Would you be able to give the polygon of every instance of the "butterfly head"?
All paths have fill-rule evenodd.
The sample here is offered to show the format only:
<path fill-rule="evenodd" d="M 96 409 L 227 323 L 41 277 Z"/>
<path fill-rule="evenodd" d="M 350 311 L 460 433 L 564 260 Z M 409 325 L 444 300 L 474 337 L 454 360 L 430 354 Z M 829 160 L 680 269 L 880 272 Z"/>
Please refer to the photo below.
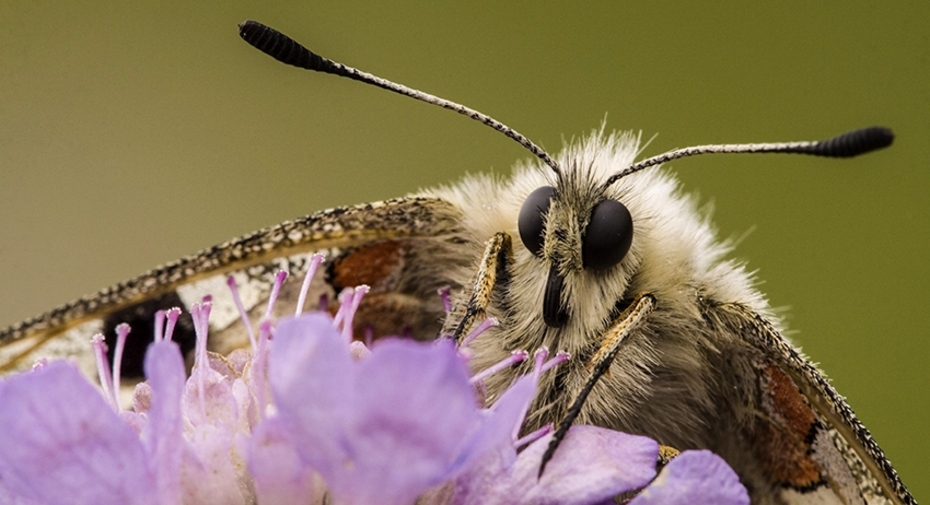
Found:
<path fill-rule="evenodd" d="M 603 325 L 619 300 L 624 299 L 631 275 L 639 263 L 635 251 L 640 231 L 633 208 L 642 207 L 642 199 L 635 196 L 636 185 L 622 180 L 607 186 L 604 182 L 621 167 L 628 166 L 638 152 L 639 138 L 633 135 L 610 135 L 597 132 L 584 142 L 569 147 L 562 153 L 559 173 L 540 167 L 533 178 L 529 173 L 516 179 L 524 179 L 525 195 L 518 216 L 516 226 L 520 239 L 517 249 L 517 283 L 521 282 L 519 272 L 524 269 L 535 273 L 535 311 L 550 330 Z"/>

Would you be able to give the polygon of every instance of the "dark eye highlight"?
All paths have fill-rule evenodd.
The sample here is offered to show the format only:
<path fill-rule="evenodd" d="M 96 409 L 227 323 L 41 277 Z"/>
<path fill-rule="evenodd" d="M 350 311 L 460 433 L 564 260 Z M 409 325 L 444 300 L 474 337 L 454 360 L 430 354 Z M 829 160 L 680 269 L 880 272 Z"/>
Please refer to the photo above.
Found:
<path fill-rule="evenodd" d="M 544 239 L 543 234 L 545 216 L 549 209 L 552 199 L 556 192 L 556 188 L 549 186 L 543 186 L 530 193 L 521 208 L 518 219 L 518 229 L 522 241 L 529 251 L 541 258 Z"/>
<path fill-rule="evenodd" d="M 591 218 L 586 228 L 582 241 L 582 256 L 584 267 L 596 270 L 603 270 L 618 264 L 628 252 L 631 246 L 633 234 L 633 224 L 630 212 L 623 204 L 614 200 L 604 200 L 594 207 Z"/>

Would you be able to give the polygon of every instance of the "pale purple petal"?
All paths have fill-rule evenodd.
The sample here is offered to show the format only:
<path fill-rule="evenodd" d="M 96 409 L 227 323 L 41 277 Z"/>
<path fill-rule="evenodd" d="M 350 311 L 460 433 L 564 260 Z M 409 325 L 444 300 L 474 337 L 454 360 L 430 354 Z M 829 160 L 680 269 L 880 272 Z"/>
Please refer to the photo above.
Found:
<path fill-rule="evenodd" d="M 674 505 L 678 504 L 711 505 L 749 505 L 749 499 L 746 489 L 740 482 L 738 477 L 722 458 L 706 450 L 699 451 L 685 451 L 674 459 L 662 470 L 657 478 L 639 495 L 631 501 L 629 505 Z"/>
<path fill-rule="evenodd" d="M 582 504 L 599 503 L 620 493 L 644 487 L 655 475 L 655 467 L 658 454 L 658 444 L 649 438 L 631 435 L 592 426 L 580 425 L 571 427 L 540 479 L 538 474 L 543 455 L 552 437 L 552 433 L 531 443 L 508 467 L 508 455 L 502 452 L 490 453 L 476 465 L 457 479 L 456 504 L 496 504 L 519 503 L 552 504 Z"/>
<path fill-rule="evenodd" d="M 38 370 L 8 378 L 0 384 L 0 447 L 0 478 L 9 494 L 48 504 L 129 504 L 158 502 L 155 478 L 149 469 L 143 447 L 133 429 L 122 422 L 98 392 L 73 365 L 63 362 L 52 362 Z"/>
<path fill-rule="evenodd" d="M 141 436 L 147 422 L 147 416 L 133 411 L 123 410 L 118 413 L 119 419 L 132 428 L 138 436 Z"/>
<path fill-rule="evenodd" d="M 399 503 L 409 502 L 421 492 L 448 479 L 466 440 L 464 436 L 476 429 L 481 419 L 476 403 L 474 389 L 468 382 L 469 372 L 467 366 L 457 355 L 453 344 L 448 341 L 430 344 L 398 339 L 384 339 L 374 348 L 371 356 L 355 365 L 356 381 L 351 407 L 346 409 L 346 432 L 349 462 L 329 459 L 328 466 L 317 468 L 337 497 L 350 495 L 359 502 L 384 500 L 384 491 L 389 489 Z"/>
<path fill-rule="evenodd" d="M 279 414 L 293 421 L 293 425 L 302 435 L 294 438 L 302 455 L 317 464 L 326 464 L 327 458 L 344 454 L 345 441 L 338 437 L 343 425 L 342 412 L 343 406 L 352 389 L 351 360 L 346 342 L 335 329 L 328 314 L 312 313 L 295 318 L 287 318 L 280 320 L 274 339 L 272 351 L 269 358 L 269 380 Z"/>
<path fill-rule="evenodd" d="M 179 348 L 174 342 L 163 340 L 150 345 L 145 356 L 144 368 L 148 383 L 151 389 L 151 402 L 148 414 L 148 423 L 143 430 L 143 442 L 158 483 L 158 495 L 167 503 L 177 503 L 180 491 L 180 464 L 184 443 L 181 413 L 181 402 L 186 376 L 184 365 Z"/>
<path fill-rule="evenodd" d="M 187 449 L 184 453 L 181 466 L 182 498 L 179 503 L 242 505 L 254 501 L 250 490 L 244 489 L 239 482 L 245 482 L 246 463 L 240 455 L 234 435 L 224 424 L 202 424 L 186 431 Z"/>
<path fill-rule="evenodd" d="M 183 408 L 186 419 L 195 426 L 220 423 L 233 426 L 237 424 L 239 415 L 237 403 L 232 391 L 232 382 L 225 376 L 211 368 L 197 367 L 192 371 L 190 379 L 186 382 L 183 398 Z"/>
<path fill-rule="evenodd" d="M 513 443 L 512 434 L 518 420 L 522 419 L 536 392 L 536 381 L 534 376 L 525 376 L 520 378 L 500 396 L 491 408 L 480 411 L 483 419 L 479 428 L 469 435 L 465 446 L 452 471 L 459 475 L 454 486 L 457 503 L 482 503 L 486 493 L 502 476 L 506 476 L 517 458 Z"/>
<path fill-rule="evenodd" d="M 504 469 L 512 464 L 517 455 L 512 447 L 512 433 L 516 424 L 525 414 L 526 410 L 536 393 L 536 382 L 533 376 L 524 376 L 517 380 L 511 387 L 506 390 L 490 409 L 482 411 L 483 423 L 469 437 L 463 451 L 459 456 L 455 470 L 468 467 L 473 464 L 476 458 L 481 458 L 484 453 L 492 450 L 497 451 L 497 456 L 504 459 L 498 462 Z"/>
<path fill-rule="evenodd" d="M 509 487 L 512 483 L 510 479 L 510 470 L 517 458 L 516 449 L 510 444 L 502 444 L 496 448 L 479 453 L 467 467 L 454 478 L 454 488 L 452 505 L 475 505 L 487 503 L 491 505 L 502 503 L 517 503 L 515 499 L 510 499 Z"/>
<path fill-rule="evenodd" d="M 0 480 L 0 504 L 7 505 L 44 505 L 40 502 L 35 500 L 28 499 L 20 495 L 14 495 L 5 487 L 3 482 Z"/>
<path fill-rule="evenodd" d="M 313 473 L 311 468 L 301 461 L 290 438 L 291 430 L 286 427 L 280 419 L 272 419 L 260 424 L 254 433 L 250 441 L 249 469 L 253 479 L 257 501 L 263 505 L 282 505 L 315 503 L 315 491 L 320 494 L 313 484 Z"/>
<path fill-rule="evenodd" d="M 298 458 L 321 474 L 339 503 L 410 503 L 420 493 L 447 480 L 482 451 L 510 443 L 510 434 L 535 391 L 531 380 L 523 382 L 496 411 L 483 412 L 478 408 L 474 387 L 469 384 L 469 370 L 450 341 L 426 344 L 400 339 L 382 339 L 367 357 L 355 362 L 351 357 L 349 344 L 334 330 L 330 318 L 318 314 L 280 321 L 274 337 L 269 366 L 270 383 L 276 402 L 277 420 L 285 424 Z M 263 471 L 255 453 L 249 463 Z"/>
<path fill-rule="evenodd" d="M 231 426 L 234 431 L 245 434 L 251 433 L 253 428 L 259 419 L 258 406 L 252 388 L 252 382 L 247 379 L 235 379 L 232 383 L 232 394 L 238 414 L 235 424 Z"/>

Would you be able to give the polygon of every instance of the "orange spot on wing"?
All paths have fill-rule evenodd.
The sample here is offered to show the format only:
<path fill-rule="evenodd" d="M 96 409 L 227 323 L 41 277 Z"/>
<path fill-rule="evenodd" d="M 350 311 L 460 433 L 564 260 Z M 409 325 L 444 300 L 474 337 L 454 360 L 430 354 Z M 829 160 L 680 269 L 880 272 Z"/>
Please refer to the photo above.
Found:
<path fill-rule="evenodd" d="M 408 289 L 411 265 L 407 264 L 408 257 L 415 247 L 408 242 L 397 240 L 383 240 L 362 245 L 347 251 L 335 259 L 328 270 L 328 281 L 338 293 L 341 289 L 366 284 L 371 288 L 359 307 L 354 319 L 354 334 L 356 339 L 364 339 L 366 331 L 370 331 L 375 339 L 387 336 L 411 336 L 419 340 L 433 340 L 439 333 L 440 317 L 435 310 L 442 307 L 438 295 L 433 299 L 422 299 Z M 339 307 L 339 302 L 332 302 L 327 309 L 334 315 Z"/>
<path fill-rule="evenodd" d="M 373 292 L 389 290 L 400 275 L 406 254 L 406 247 L 401 241 L 380 241 L 358 247 L 337 258 L 330 268 L 330 281 L 338 289 L 357 286 L 363 284 L 369 285 Z"/>
<path fill-rule="evenodd" d="M 758 455 L 768 475 L 781 484 L 801 490 L 814 488 L 823 483 L 822 468 L 811 456 L 813 452 L 813 441 L 819 427 L 816 414 L 811 408 L 809 403 L 789 376 L 775 364 L 769 364 L 761 370 L 760 385 L 761 404 L 767 416 L 757 418 L 753 430 L 753 436 Z"/>

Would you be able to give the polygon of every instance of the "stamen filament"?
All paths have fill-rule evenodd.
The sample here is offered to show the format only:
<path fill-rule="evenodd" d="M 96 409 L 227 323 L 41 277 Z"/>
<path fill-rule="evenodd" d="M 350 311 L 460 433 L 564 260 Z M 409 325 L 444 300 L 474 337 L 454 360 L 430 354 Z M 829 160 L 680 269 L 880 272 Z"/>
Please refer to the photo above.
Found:
<path fill-rule="evenodd" d="M 171 341 L 173 336 L 173 332 L 176 326 L 179 317 L 182 311 L 179 307 L 173 307 L 166 312 L 167 320 L 167 325 L 164 336 L 164 339 Z"/>
<path fill-rule="evenodd" d="M 339 327 L 345 319 L 347 309 L 355 295 L 355 289 L 351 287 L 346 287 L 338 294 L 337 299 L 339 303 L 339 307 L 333 319 L 333 324 L 335 327 Z"/>
<path fill-rule="evenodd" d="M 296 309 L 295 316 L 299 316 L 303 311 L 304 306 L 307 294 L 313 278 L 320 264 L 325 260 L 325 256 L 321 253 L 316 253 L 311 256 L 310 262 L 303 281 L 299 295 Z"/>
<path fill-rule="evenodd" d="M 284 270 L 280 270 L 275 274 L 275 278 L 268 301 L 265 314 L 263 320 L 272 317 L 272 309 L 279 295 L 281 287 L 288 276 L 288 272 Z"/>
<path fill-rule="evenodd" d="M 560 364 L 565 362 L 569 360 L 571 356 L 569 352 L 563 351 L 559 351 L 553 358 L 545 362 L 540 368 L 540 374 L 544 373 L 549 370 Z"/>
<path fill-rule="evenodd" d="M 127 323 L 121 323 L 116 327 L 117 337 L 112 366 L 113 388 L 113 401 L 119 411 L 120 400 L 119 395 L 121 388 L 121 363 L 124 352 L 126 340 L 132 328 Z"/>
<path fill-rule="evenodd" d="M 354 295 L 351 300 L 349 309 L 348 310 L 344 317 L 343 328 L 343 336 L 346 340 L 351 342 L 353 339 L 353 332 L 354 328 L 353 324 L 355 315 L 360 305 L 362 298 L 369 292 L 370 287 L 366 285 L 360 285 L 355 288 Z"/>
<path fill-rule="evenodd" d="M 479 336 L 486 331 L 491 328 L 499 325 L 499 320 L 494 317 L 487 317 L 465 337 L 459 347 L 466 347 Z"/>
<path fill-rule="evenodd" d="M 451 296 L 451 288 L 448 286 L 446 286 L 437 290 L 443 304 L 444 310 L 447 315 L 451 313 L 452 309 Z"/>
<path fill-rule="evenodd" d="M 91 339 L 92 346 L 95 354 L 98 377 L 105 398 L 118 413 L 118 406 L 113 404 L 114 395 L 112 389 L 112 379 L 111 372 L 108 366 L 107 351 L 104 335 L 100 333 L 96 333 Z"/>
<path fill-rule="evenodd" d="M 254 331 L 249 320 L 248 315 L 241 300 L 238 290 L 237 284 L 234 277 L 231 275 L 227 277 L 227 284 L 231 292 L 232 297 L 240 316 L 240 318 L 247 331 L 253 352 L 257 347 L 257 343 Z"/>
<path fill-rule="evenodd" d="M 154 329 L 154 342 L 161 342 L 164 338 L 164 330 L 166 314 L 166 310 L 159 310 L 155 312 Z"/>
<path fill-rule="evenodd" d="M 520 362 L 524 361 L 528 358 L 529 354 L 526 350 L 518 350 L 513 352 L 510 356 L 487 368 L 476 374 L 470 379 L 470 383 L 473 384 L 483 380 L 489 376 Z"/>
<path fill-rule="evenodd" d="M 547 423 L 547 424 L 517 440 L 513 444 L 514 448 L 519 448 L 529 444 L 546 435 L 554 429 L 553 423 Z"/>

